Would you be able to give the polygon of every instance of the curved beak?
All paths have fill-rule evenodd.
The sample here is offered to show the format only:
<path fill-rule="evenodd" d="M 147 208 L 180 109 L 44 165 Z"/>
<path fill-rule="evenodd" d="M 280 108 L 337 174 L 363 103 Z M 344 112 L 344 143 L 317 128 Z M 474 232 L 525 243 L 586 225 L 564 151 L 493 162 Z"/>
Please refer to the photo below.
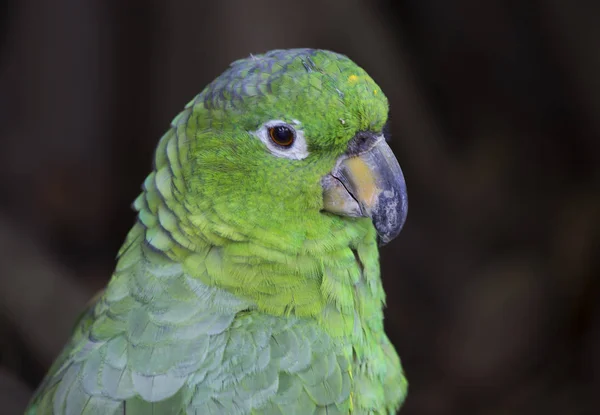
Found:
<path fill-rule="evenodd" d="M 396 237 L 400 232 L 406 219 L 408 206 L 406 186 L 402 171 L 392 151 L 381 135 L 377 136 L 367 133 L 360 133 L 349 143 L 349 151 L 339 158 L 334 169 L 322 179 L 323 193 L 323 210 L 339 215 L 354 217 L 370 217 L 376 229 L 380 244 L 384 245 Z"/>

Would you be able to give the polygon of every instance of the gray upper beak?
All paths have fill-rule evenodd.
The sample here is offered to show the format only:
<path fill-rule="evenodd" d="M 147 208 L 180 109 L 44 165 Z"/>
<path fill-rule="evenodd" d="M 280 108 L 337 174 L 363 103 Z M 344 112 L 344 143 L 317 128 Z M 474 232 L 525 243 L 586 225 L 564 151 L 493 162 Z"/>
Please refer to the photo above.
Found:
<path fill-rule="evenodd" d="M 380 244 L 386 244 L 399 234 L 407 217 L 408 202 L 406 186 L 403 174 L 398 162 L 383 136 L 378 136 L 367 133 L 361 133 L 360 145 L 351 140 L 348 153 L 340 157 L 334 169 L 322 179 L 323 193 L 323 209 L 339 215 L 357 217 L 370 217 L 377 231 Z"/>

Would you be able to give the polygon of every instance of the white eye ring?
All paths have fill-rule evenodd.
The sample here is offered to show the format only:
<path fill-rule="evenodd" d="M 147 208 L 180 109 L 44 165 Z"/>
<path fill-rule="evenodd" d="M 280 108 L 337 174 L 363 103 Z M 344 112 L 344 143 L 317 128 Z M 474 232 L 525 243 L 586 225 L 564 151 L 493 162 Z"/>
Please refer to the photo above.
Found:
<path fill-rule="evenodd" d="M 309 153 L 307 144 L 302 130 L 282 120 L 272 120 L 265 123 L 257 130 L 251 133 L 251 134 L 260 139 L 267 148 L 274 156 L 296 160 L 300 160 L 308 157 Z M 285 126 L 294 132 L 295 136 L 293 143 L 288 146 L 277 145 L 271 138 L 269 134 L 270 129 L 279 126 Z M 299 121 L 293 119 L 293 123 L 297 126 L 301 125 Z"/>

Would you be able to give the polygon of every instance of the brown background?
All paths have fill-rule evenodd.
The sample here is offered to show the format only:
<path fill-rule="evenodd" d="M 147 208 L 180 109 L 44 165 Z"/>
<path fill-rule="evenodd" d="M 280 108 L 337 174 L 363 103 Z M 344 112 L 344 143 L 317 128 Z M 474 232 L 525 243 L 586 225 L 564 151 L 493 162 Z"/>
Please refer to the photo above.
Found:
<path fill-rule="evenodd" d="M 409 221 L 400 237 L 382 251 L 385 285 L 388 293 L 387 328 L 401 355 L 412 386 L 403 414 L 600 414 L 600 259 L 598 252 L 600 237 L 600 3 L 572 1 L 389 0 L 197 1 L 4 0 L 0 13 L 0 403 L 1 413 L 18 414 L 68 335 L 76 315 L 93 292 L 108 281 L 116 252 L 135 217 L 129 207 L 149 169 L 153 148 L 175 113 L 234 59 L 276 48 L 306 46 L 332 49 L 349 55 L 374 77 L 391 100 L 393 146 L 407 177 L 410 199 Z"/>

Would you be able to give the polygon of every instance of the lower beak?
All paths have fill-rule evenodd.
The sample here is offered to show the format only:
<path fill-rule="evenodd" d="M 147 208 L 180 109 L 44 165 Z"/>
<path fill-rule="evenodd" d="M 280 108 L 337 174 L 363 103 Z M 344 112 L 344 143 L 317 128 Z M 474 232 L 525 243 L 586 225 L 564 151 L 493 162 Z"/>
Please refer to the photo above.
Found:
<path fill-rule="evenodd" d="M 354 217 L 370 217 L 377 231 L 380 244 L 386 244 L 399 234 L 406 220 L 408 205 L 406 186 L 402 171 L 392 151 L 383 138 L 379 137 L 368 149 L 355 155 L 344 155 L 339 158 L 335 168 L 322 179 L 323 193 L 323 210 L 339 215 Z"/>

